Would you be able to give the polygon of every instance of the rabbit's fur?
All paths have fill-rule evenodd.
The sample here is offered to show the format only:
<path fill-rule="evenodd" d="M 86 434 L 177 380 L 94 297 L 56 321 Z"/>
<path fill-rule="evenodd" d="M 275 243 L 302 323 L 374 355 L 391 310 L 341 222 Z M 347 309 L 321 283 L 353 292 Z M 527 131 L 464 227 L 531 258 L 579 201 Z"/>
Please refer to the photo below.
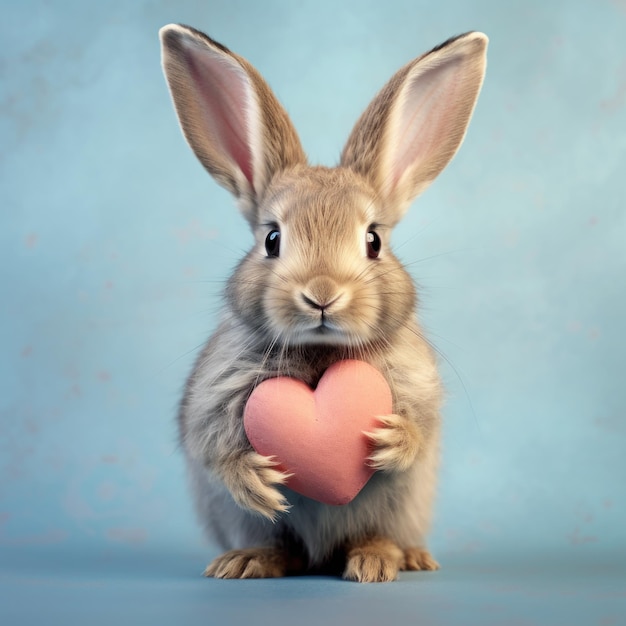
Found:
<path fill-rule="evenodd" d="M 484 76 L 487 37 L 471 32 L 448 41 L 402 68 L 374 99 L 355 126 L 336 168 L 310 167 L 289 118 L 257 71 L 245 60 L 191 27 L 170 24 L 161 30 L 164 69 L 184 134 L 204 167 L 234 195 L 255 236 L 255 244 L 229 279 L 221 322 L 201 354 L 188 381 L 179 414 L 180 433 L 199 515 L 211 539 L 228 551 L 207 567 L 206 575 L 231 578 L 262 577 L 339 567 L 347 579 L 374 581 L 393 580 L 401 569 L 435 569 L 437 565 L 424 546 L 434 497 L 439 444 L 441 388 L 434 355 L 415 318 L 416 293 L 410 276 L 389 249 L 391 231 L 412 201 L 450 161 L 463 140 Z M 332 507 L 301 496 L 284 486 L 286 478 L 271 459 L 253 451 L 243 428 L 243 408 L 253 388 L 265 379 L 287 374 L 314 386 L 331 363 L 352 358 L 369 362 L 383 373 L 393 393 L 393 415 L 380 417 L 380 427 L 368 434 L 373 449 L 369 462 L 378 470 L 352 503 Z"/>

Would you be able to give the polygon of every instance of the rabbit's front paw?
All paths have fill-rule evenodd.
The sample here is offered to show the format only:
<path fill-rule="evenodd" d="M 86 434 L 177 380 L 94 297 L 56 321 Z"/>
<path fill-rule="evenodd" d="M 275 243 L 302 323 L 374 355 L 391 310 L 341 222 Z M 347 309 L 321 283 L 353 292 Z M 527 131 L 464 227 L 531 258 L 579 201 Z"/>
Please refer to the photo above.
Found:
<path fill-rule="evenodd" d="M 364 434 L 369 438 L 373 448 L 372 454 L 368 458 L 369 465 L 377 470 L 388 471 L 403 471 L 408 469 L 414 461 L 422 441 L 422 436 L 417 426 L 407 418 L 400 415 L 393 414 L 377 417 L 382 426 Z"/>
<path fill-rule="evenodd" d="M 249 452 L 238 458 L 226 472 L 224 476 L 225 482 L 236 502 L 241 506 L 260 514 L 273 521 L 277 518 L 278 514 L 289 510 L 289 504 L 285 498 L 275 486 L 285 484 L 290 475 L 277 469 L 277 462 L 274 458 L 261 455 L 255 452 Z"/>

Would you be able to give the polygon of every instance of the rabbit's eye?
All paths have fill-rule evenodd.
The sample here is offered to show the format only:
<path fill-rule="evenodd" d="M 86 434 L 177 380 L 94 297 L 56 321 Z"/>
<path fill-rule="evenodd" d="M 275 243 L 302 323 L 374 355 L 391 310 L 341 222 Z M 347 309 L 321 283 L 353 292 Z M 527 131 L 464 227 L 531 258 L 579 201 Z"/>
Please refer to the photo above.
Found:
<path fill-rule="evenodd" d="M 280 248 L 280 230 L 273 229 L 267 236 L 265 242 L 265 247 L 268 257 L 278 257 Z"/>
<path fill-rule="evenodd" d="M 366 237 L 367 251 L 367 255 L 370 259 L 374 259 L 378 257 L 381 249 L 381 240 L 378 234 L 373 230 L 369 230 Z"/>

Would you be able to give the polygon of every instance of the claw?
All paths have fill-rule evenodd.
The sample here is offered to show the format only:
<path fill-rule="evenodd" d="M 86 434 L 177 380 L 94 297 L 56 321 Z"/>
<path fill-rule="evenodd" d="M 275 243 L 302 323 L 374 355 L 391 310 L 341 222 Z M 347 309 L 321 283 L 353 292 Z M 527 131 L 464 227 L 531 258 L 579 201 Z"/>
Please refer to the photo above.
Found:
<path fill-rule="evenodd" d="M 251 452 L 238 459 L 235 479 L 225 480 L 236 502 L 243 507 L 261 515 L 274 523 L 280 514 L 288 512 L 290 506 L 285 497 L 276 487 L 285 484 L 291 475 L 276 468 L 278 464 L 275 458 L 263 456 L 255 452 Z"/>
<path fill-rule="evenodd" d="M 413 462 L 420 446 L 421 436 L 415 424 L 405 417 L 398 415 L 389 415 L 377 417 L 382 426 L 372 431 L 363 433 L 372 443 L 373 451 L 367 460 L 368 464 L 376 470 L 391 471 L 403 471 L 409 468 Z"/>

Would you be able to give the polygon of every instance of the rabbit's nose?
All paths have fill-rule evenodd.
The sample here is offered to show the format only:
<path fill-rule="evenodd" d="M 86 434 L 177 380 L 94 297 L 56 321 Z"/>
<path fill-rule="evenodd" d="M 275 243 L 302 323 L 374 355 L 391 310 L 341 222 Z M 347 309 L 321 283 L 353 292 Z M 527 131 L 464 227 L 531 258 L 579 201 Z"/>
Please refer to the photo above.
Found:
<path fill-rule="evenodd" d="M 308 306 L 316 310 L 324 311 L 339 300 L 342 296 L 338 284 L 328 277 L 322 276 L 310 280 L 300 294 L 302 301 Z"/>
<path fill-rule="evenodd" d="M 301 295 L 304 302 L 312 308 L 314 309 L 323 311 L 332 305 L 340 296 L 338 296 L 332 300 L 328 302 L 324 301 L 325 302 L 319 302 L 312 299 L 307 296 L 303 293 Z"/>

